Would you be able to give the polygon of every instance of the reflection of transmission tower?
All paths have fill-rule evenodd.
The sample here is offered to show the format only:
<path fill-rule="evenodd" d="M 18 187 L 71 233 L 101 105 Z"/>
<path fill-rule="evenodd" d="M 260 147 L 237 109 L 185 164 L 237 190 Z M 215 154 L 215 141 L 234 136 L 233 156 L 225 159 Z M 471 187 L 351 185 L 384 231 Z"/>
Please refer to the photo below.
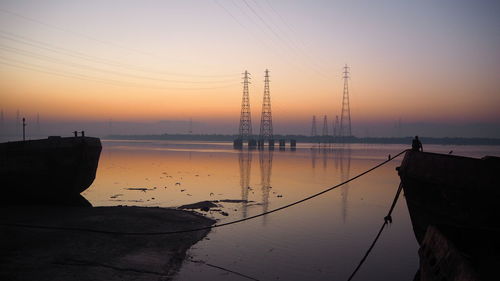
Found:
<path fill-rule="evenodd" d="M 240 151 L 239 156 L 240 179 L 240 183 L 242 195 L 241 194 L 242 200 L 242 214 L 245 219 L 247 215 L 248 194 L 250 187 L 250 177 L 252 157 L 252 151 Z"/>
<path fill-rule="evenodd" d="M 344 149 L 339 150 L 338 156 L 340 161 L 340 181 L 343 182 L 348 180 L 350 176 L 351 152 L 349 147 L 345 147 Z M 350 185 L 346 184 L 341 187 L 341 202 L 342 214 L 343 222 L 345 223 L 347 218 L 348 200 L 348 194 L 349 186 Z"/>
<path fill-rule="evenodd" d="M 342 107 L 340 127 L 340 136 L 343 137 L 347 137 L 352 136 L 351 127 L 350 107 L 349 102 L 349 96 L 348 81 L 350 77 L 349 68 L 347 65 L 345 65 L 343 74 L 344 84 L 343 92 Z"/>
<path fill-rule="evenodd" d="M 317 136 L 317 132 L 316 117 L 314 114 L 312 117 L 312 121 L 311 136 Z"/>
<path fill-rule="evenodd" d="M 259 158 L 261 174 L 262 201 L 263 207 L 263 212 L 267 212 L 269 204 L 269 195 L 271 187 L 271 178 L 272 168 L 273 154 L 273 150 L 264 151 L 266 150 L 261 150 L 259 154 Z M 263 222 L 265 225 L 267 216 L 263 216 Z"/>
<path fill-rule="evenodd" d="M 240 119 L 239 130 L 239 140 L 251 140 L 252 136 L 251 111 L 250 110 L 249 93 L 248 86 L 250 78 L 248 71 L 245 70 L 243 78 L 243 94 L 242 99 Z"/>
<path fill-rule="evenodd" d="M 266 68 L 266 71 L 265 69 L 264 92 L 261 118 L 259 140 L 273 140 L 273 127 L 272 122 L 271 103 L 269 85 L 269 72 Z"/>

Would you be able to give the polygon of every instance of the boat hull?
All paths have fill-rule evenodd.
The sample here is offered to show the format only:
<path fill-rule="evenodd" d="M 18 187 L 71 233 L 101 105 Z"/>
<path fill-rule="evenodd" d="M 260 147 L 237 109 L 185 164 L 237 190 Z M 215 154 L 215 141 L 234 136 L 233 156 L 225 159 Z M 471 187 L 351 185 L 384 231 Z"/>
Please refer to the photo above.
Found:
<path fill-rule="evenodd" d="M 426 281 L 457 280 L 477 281 L 482 280 L 498 280 L 496 270 L 500 265 L 499 251 L 500 247 L 500 207 L 498 203 L 500 199 L 500 182 L 498 177 L 500 173 L 500 157 L 487 157 L 480 159 L 413 151 L 408 151 L 401 165 L 398 169 L 401 179 L 408 208 L 416 238 L 420 245 L 419 253 L 420 261 L 420 267 L 415 280 Z"/>
<path fill-rule="evenodd" d="M 79 197 L 79 194 L 90 186 L 95 178 L 102 145 L 99 139 L 90 137 L 50 137 L 47 139 L 4 143 L 0 144 L 0 181 L 2 181 L 2 203 L 18 203 L 35 201 L 42 201 L 49 202 L 62 201 L 72 198 Z"/>
<path fill-rule="evenodd" d="M 423 239 L 428 225 L 434 225 L 457 228 L 478 229 L 500 229 L 500 207 L 499 203 L 500 195 L 500 160 L 495 157 L 487 157 L 480 159 L 424 152 L 407 151 L 401 165 L 398 169 L 401 180 L 415 235 L 420 244 Z"/>

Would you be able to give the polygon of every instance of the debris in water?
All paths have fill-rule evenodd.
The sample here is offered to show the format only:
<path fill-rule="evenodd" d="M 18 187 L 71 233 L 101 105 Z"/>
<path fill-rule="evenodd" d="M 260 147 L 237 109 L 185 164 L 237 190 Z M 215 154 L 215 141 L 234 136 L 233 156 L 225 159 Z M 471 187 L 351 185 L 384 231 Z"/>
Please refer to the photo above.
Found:
<path fill-rule="evenodd" d="M 141 191 L 145 192 L 149 190 L 155 190 L 151 188 L 123 188 L 126 190 L 134 190 Z"/>
<path fill-rule="evenodd" d="M 199 202 L 190 204 L 183 205 L 177 208 L 181 209 L 199 209 L 206 212 L 210 210 L 211 208 L 218 207 L 217 205 L 210 201 L 203 201 Z"/>

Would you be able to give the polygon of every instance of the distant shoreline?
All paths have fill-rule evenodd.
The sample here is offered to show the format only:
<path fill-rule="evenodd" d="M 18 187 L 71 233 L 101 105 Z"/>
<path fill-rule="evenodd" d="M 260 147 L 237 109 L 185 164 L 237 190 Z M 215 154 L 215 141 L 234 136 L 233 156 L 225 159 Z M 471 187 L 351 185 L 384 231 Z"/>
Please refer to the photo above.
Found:
<path fill-rule="evenodd" d="M 411 144 L 413 137 L 366 137 L 362 138 L 353 136 L 344 138 L 328 136 L 329 137 L 315 136 L 316 137 L 300 135 L 275 135 L 274 140 L 284 139 L 287 140 L 293 139 L 300 143 L 355 143 L 378 144 Z M 204 141 L 232 141 L 237 139 L 237 135 L 207 134 L 162 134 L 160 135 L 113 135 L 105 136 L 104 139 L 119 140 L 163 140 Z M 500 145 L 500 138 L 479 138 L 449 137 L 439 138 L 433 137 L 419 137 L 424 144 L 460 145 Z"/>

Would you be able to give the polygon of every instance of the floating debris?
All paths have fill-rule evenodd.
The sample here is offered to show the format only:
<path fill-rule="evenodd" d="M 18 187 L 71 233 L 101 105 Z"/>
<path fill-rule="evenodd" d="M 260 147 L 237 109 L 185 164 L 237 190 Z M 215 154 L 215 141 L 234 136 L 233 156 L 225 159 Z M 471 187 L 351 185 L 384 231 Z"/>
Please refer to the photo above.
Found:
<path fill-rule="evenodd" d="M 177 208 L 180 209 L 199 209 L 206 212 L 210 210 L 212 208 L 217 207 L 219 206 L 215 204 L 211 201 L 203 201 L 195 203 L 183 205 Z"/>
<path fill-rule="evenodd" d="M 149 190 L 150 192 L 150 190 L 154 190 L 154 188 L 123 188 L 126 190 L 132 190 L 141 191 L 145 192 Z"/>

